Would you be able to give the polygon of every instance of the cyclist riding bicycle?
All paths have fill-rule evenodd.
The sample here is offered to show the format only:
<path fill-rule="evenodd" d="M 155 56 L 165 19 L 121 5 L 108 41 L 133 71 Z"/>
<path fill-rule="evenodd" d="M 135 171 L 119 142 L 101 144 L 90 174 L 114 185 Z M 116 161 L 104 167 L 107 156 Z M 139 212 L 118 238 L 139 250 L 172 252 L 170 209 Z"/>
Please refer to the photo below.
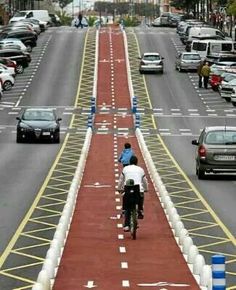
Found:
<path fill-rule="evenodd" d="M 120 192 L 124 192 L 123 206 L 123 210 L 126 211 L 128 205 L 127 204 L 127 199 L 126 197 L 128 192 L 124 190 L 129 189 L 127 185 L 127 181 L 129 180 L 133 180 L 134 182 L 132 186 L 134 186 L 136 192 L 137 190 L 139 194 L 138 207 L 138 217 L 139 219 L 143 219 L 144 215 L 143 215 L 144 193 L 148 191 L 148 185 L 147 178 L 146 178 L 144 170 L 139 166 L 137 166 L 138 160 L 137 156 L 132 156 L 130 159 L 130 165 L 124 167 L 120 176 L 118 184 L 118 191 Z M 125 219 L 124 227 L 124 231 L 129 231 L 129 221 L 128 219 L 129 218 Z"/>

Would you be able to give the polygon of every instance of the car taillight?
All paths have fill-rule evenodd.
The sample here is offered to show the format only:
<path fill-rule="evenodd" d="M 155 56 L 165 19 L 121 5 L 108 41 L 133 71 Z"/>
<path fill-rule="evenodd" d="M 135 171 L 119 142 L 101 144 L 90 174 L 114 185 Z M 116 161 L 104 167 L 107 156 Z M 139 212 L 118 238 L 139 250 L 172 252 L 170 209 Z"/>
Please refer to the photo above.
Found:
<path fill-rule="evenodd" d="M 202 144 L 200 147 L 199 145 L 198 152 L 199 156 L 202 158 L 206 157 L 206 149 Z"/>

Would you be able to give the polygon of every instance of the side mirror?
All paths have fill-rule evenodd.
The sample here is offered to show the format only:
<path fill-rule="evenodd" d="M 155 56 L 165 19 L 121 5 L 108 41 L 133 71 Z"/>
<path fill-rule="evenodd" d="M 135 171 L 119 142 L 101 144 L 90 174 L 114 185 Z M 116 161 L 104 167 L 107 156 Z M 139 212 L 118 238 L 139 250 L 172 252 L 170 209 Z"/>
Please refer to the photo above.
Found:
<path fill-rule="evenodd" d="M 57 121 L 61 121 L 63 119 L 61 118 L 57 118 Z"/>
<path fill-rule="evenodd" d="M 15 117 L 17 118 L 15 119 L 20 121 L 21 120 L 20 117 Z"/>
<path fill-rule="evenodd" d="M 165 59 L 163 56 L 162 59 Z"/>
<path fill-rule="evenodd" d="M 192 145 L 199 145 L 199 142 L 196 140 L 192 140 Z"/>

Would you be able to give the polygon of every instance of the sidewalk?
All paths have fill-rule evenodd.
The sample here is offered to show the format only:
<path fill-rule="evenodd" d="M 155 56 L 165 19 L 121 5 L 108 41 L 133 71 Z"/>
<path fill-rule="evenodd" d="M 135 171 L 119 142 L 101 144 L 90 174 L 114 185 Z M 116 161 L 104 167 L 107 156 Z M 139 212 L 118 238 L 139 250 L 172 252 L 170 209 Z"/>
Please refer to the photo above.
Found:
<path fill-rule="evenodd" d="M 121 211 L 121 197 L 115 190 L 120 172 L 122 168 L 117 161 L 118 156 L 125 142 L 130 142 L 139 160 L 139 165 L 147 171 L 134 132 L 127 135 L 123 134 L 117 134 L 117 129 L 128 128 L 133 128 L 133 118 L 131 114 L 119 113 L 115 109 L 131 107 L 128 88 L 123 37 L 122 32 L 117 28 L 101 28 L 99 38 L 98 85 L 97 108 L 105 107 L 114 109 L 114 113 L 104 113 L 96 114 L 95 121 L 95 128 L 107 128 L 99 134 L 93 135 L 90 149 L 70 231 L 59 268 L 53 290 L 59 290 L 63 289 L 71 290 L 89 288 L 95 288 L 105 290 L 120 290 L 124 288 L 137 289 L 149 289 L 149 286 L 155 286 L 155 289 L 164 289 L 163 286 L 171 286 L 172 282 L 182 290 L 196 290 L 200 289 L 190 271 L 174 238 L 150 179 L 149 180 L 149 191 L 145 197 L 145 219 L 140 221 L 136 241 L 132 240 L 129 233 L 124 233 L 122 227 L 123 220 L 118 218 Z"/>

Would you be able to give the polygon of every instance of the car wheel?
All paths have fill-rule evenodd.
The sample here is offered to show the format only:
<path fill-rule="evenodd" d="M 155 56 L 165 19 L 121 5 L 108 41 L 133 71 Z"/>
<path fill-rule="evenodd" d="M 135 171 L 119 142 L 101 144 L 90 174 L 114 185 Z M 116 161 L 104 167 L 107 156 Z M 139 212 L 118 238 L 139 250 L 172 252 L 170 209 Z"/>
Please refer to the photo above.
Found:
<path fill-rule="evenodd" d="M 232 100 L 232 105 L 236 107 L 236 102 L 233 102 Z"/>
<path fill-rule="evenodd" d="M 23 141 L 22 137 L 18 134 L 17 133 L 16 139 L 16 143 L 22 143 Z"/>
<path fill-rule="evenodd" d="M 32 46 L 30 44 L 26 44 L 27 52 L 32 52 Z"/>
<path fill-rule="evenodd" d="M 24 67 L 20 64 L 19 63 L 16 67 L 16 73 L 18 74 L 22 74 L 24 71 Z"/>
<path fill-rule="evenodd" d="M 143 71 L 141 70 L 139 70 L 140 74 L 143 74 Z"/>
<path fill-rule="evenodd" d="M 0 102 L 2 98 L 3 97 L 3 93 L 1 91 L 0 94 Z"/>
<path fill-rule="evenodd" d="M 3 85 L 3 89 L 7 91 L 10 90 L 11 90 L 11 89 L 13 85 L 11 81 L 8 80 L 4 82 Z"/>
<path fill-rule="evenodd" d="M 230 102 L 231 100 L 231 98 L 229 97 L 227 97 L 225 98 L 226 102 Z"/>
<path fill-rule="evenodd" d="M 203 169 L 199 166 L 199 168 L 197 168 L 196 172 L 199 180 L 200 180 L 205 178 L 205 170 Z"/>
<path fill-rule="evenodd" d="M 54 136 L 53 140 L 54 142 L 55 143 L 59 144 L 60 142 L 60 134 L 59 133 L 55 135 Z"/>

